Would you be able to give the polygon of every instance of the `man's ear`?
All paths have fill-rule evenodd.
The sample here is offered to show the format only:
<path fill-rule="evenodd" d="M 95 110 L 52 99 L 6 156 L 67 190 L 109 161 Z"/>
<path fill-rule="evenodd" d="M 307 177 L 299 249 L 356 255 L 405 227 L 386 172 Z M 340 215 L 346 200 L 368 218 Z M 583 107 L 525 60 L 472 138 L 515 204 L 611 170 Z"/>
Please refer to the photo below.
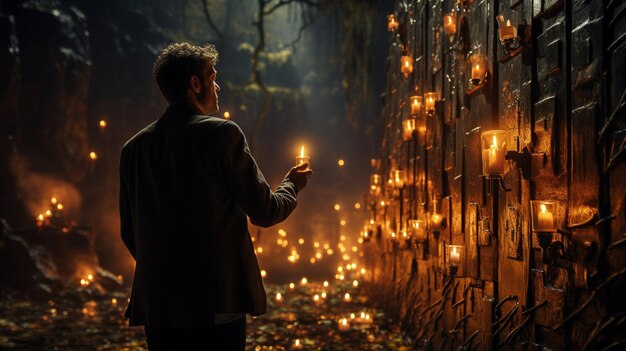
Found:
<path fill-rule="evenodd" d="M 199 78 L 195 75 L 192 75 L 190 79 L 190 85 L 193 92 L 197 94 L 201 92 L 202 88 Z"/>

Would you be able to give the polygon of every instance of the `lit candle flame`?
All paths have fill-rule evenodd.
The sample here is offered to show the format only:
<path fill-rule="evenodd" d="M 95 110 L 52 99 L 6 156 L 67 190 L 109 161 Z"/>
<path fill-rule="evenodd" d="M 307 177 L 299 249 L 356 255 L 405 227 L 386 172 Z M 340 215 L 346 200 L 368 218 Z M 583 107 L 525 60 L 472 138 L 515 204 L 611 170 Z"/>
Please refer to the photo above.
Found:
<path fill-rule="evenodd" d="M 301 150 L 300 156 L 303 157 L 305 156 L 304 151 L 304 145 L 303 147 L 302 145 Z"/>
<path fill-rule="evenodd" d="M 546 204 L 541 204 L 540 207 L 541 212 L 543 213 L 547 213 L 547 209 L 545 205 Z"/>
<path fill-rule="evenodd" d="M 510 20 L 507 20 L 506 26 L 511 26 L 511 24 Z"/>
<path fill-rule="evenodd" d="M 495 134 L 493 137 L 493 142 L 491 146 L 491 148 L 497 148 L 497 140 Z"/>

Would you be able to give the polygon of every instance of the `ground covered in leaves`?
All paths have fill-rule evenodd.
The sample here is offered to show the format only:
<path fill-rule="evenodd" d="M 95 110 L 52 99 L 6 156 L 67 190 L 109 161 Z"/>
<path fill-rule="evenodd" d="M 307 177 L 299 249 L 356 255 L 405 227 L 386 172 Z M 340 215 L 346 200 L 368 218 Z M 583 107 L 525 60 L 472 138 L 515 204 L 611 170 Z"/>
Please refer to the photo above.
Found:
<path fill-rule="evenodd" d="M 315 350 L 409 350 L 396 328 L 383 313 L 370 307 L 366 298 L 359 289 L 346 282 L 332 283 L 326 287 L 321 283 L 306 283 L 298 282 L 291 288 L 287 285 L 267 285 L 269 305 L 267 314 L 254 318 L 248 318 L 247 350 L 290 350 L 294 349 Z M 26 297 L 22 294 L 3 292 L 0 297 L 0 349 L 37 351 L 54 350 L 147 350 L 142 329 L 127 327 L 123 314 L 128 295 L 124 293 L 95 293 L 88 289 L 68 290 L 43 297 Z M 341 318 L 345 318 L 345 331 L 338 331 Z M 370 317 L 372 324 L 360 317 L 366 315 Z M 276 293 L 280 293 L 281 300 L 277 301 Z"/>

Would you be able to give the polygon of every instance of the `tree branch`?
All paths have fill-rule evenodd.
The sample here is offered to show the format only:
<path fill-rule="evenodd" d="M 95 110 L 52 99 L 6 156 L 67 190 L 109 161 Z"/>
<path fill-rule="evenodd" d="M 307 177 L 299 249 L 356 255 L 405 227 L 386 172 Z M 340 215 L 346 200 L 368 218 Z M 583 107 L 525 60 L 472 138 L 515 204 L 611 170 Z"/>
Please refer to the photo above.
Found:
<path fill-rule="evenodd" d="M 310 0 L 280 0 L 280 1 L 267 10 L 264 10 L 264 15 L 268 15 L 272 13 L 279 8 L 285 5 L 287 5 L 293 3 L 299 3 L 307 5 L 311 7 L 318 7 L 320 6 L 320 2 L 318 2 Z"/>
<path fill-rule="evenodd" d="M 221 45 L 224 41 L 224 36 L 215 24 L 210 14 L 208 7 L 208 0 L 201 0 L 202 2 L 204 15 L 205 15 L 207 22 L 210 27 L 215 33 L 218 37 Z"/>

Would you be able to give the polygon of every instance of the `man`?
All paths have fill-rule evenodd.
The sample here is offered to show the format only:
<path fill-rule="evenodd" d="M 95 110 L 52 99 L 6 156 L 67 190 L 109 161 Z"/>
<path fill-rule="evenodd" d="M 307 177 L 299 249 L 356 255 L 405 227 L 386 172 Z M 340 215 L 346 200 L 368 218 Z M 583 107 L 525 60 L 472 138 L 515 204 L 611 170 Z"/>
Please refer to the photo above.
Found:
<path fill-rule="evenodd" d="M 268 227 L 285 220 L 296 206 L 296 194 L 304 187 L 311 172 L 306 164 L 291 169 L 275 192 L 271 190 L 251 154 L 242 131 L 234 122 L 208 116 L 218 111 L 216 72 L 217 52 L 213 46 L 201 47 L 179 42 L 163 49 L 155 61 L 153 69 L 157 84 L 170 105 L 162 116 L 125 143 L 121 154 L 120 173 L 120 211 L 122 239 L 136 262 L 130 302 L 126 313 L 131 325 L 144 325 L 149 350 L 245 350 L 245 314 L 258 315 L 266 313 L 266 295 L 247 225 L 247 217 L 256 225 Z"/>

